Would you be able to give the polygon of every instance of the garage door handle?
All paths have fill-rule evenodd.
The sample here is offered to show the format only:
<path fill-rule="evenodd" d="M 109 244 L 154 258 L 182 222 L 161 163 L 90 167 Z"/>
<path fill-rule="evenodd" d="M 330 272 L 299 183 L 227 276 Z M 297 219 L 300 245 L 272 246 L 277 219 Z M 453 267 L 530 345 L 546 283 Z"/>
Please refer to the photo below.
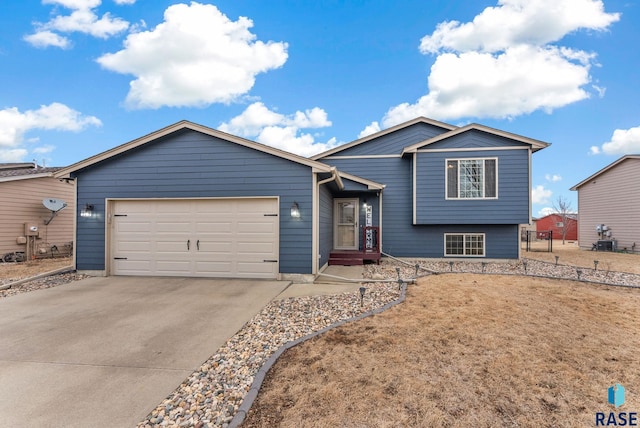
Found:
<path fill-rule="evenodd" d="M 278 262 L 278 260 L 274 260 L 268 259 L 267 260 L 263 260 L 263 262 L 276 263 Z"/>
<path fill-rule="evenodd" d="M 200 250 L 199 246 L 199 242 L 201 241 L 197 240 L 197 250 L 199 251 Z"/>
<path fill-rule="evenodd" d="M 187 250 L 190 250 L 190 240 L 188 240 L 187 243 Z"/>

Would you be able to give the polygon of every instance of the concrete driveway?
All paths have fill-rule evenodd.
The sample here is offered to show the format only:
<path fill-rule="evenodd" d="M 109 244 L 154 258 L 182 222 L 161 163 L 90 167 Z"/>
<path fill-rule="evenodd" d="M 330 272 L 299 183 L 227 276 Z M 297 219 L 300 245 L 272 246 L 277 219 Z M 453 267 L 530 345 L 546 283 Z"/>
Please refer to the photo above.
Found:
<path fill-rule="evenodd" d="M 0 425 L 15 427 L 133 427 L 270 301 L 288 287 L 288 282 L 249 280 L 214 280 L 210 279 L 109 277 L 87 279 L 66 285 L 0 299 Z"/>

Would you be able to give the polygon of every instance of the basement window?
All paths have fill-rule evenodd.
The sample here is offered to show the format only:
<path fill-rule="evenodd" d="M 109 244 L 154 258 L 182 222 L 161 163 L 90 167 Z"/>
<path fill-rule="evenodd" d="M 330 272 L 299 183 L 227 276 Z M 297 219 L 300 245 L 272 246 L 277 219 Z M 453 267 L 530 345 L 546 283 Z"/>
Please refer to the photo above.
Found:
<path fill-rule="evenodd" d="M 445 257 L 452 257 L 460 256 L 464 257 L 485 257 L 485 234 L 445 234 Z"/>

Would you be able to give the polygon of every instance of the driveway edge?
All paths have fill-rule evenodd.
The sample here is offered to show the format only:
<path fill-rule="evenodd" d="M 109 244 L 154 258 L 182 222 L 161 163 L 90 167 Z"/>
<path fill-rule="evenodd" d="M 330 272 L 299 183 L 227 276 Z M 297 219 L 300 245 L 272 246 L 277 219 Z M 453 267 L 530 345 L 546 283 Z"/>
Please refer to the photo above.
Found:
<path fill-rule="evenodd" d="M 75 270 L 73 265 L 61 268 L 51 271 L 33 276 L 31 277 L 25 278 L 0 286 L 0 291 L 12 288 L 12 287 L 17 285 L 46 277 L 58 274 L 69 272 Z"/>

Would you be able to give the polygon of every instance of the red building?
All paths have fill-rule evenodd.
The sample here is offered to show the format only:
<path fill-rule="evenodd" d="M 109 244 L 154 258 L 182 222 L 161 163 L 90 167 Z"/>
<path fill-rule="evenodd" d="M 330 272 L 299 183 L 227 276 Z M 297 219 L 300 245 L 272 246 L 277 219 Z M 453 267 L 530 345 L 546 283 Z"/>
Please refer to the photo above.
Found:
<path fill-rule="evenodd" d="M 562 239 L 563 235 L 563 228 L 565 232 L 565 240 L 572 241 L 577 240 L 577 214 L 566 214 L 564 223 L 563 221 L 563 216 L 559 214 L 550 214 L 546 216 L 538 219 L 536 223 L 536 231 L 539 237 L 541 232 L 553 231 L 553 239 Z"/>

